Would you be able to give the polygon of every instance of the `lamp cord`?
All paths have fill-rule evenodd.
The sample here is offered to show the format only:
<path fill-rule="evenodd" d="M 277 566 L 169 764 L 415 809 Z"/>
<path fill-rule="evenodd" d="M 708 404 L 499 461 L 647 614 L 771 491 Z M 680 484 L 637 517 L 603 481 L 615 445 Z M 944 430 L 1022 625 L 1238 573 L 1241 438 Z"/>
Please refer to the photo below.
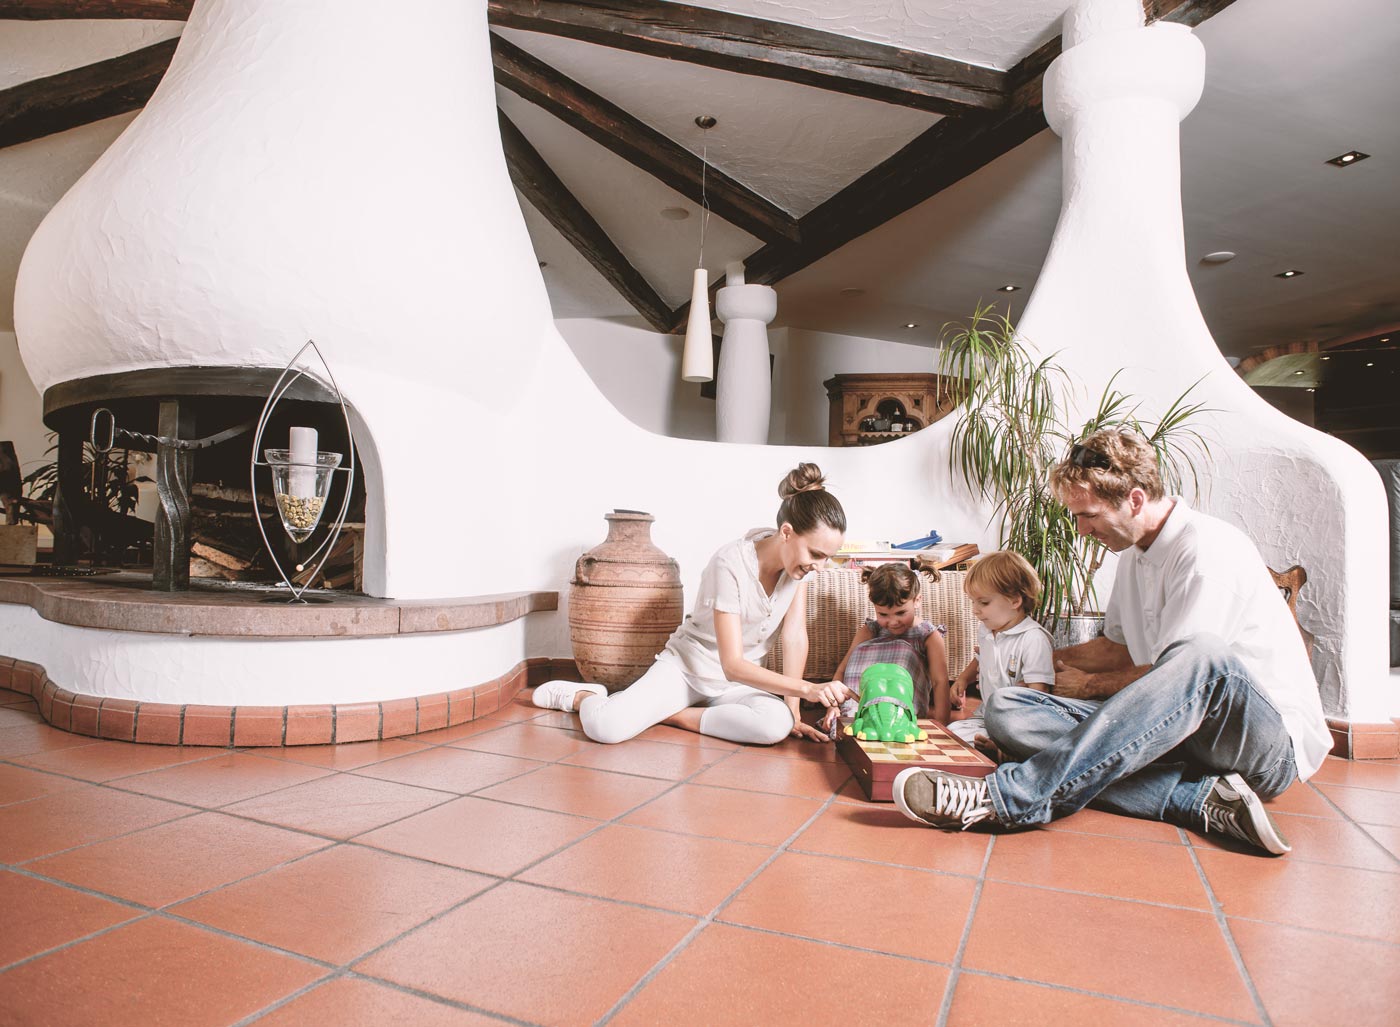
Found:
<path fill-rule="evenodd" d="M 706 176 L 708 164 L 707 157 L 707 141 L 703 141 L 702 146 L 702 177 L 701 181 L 702 191 L 702 215 L 701 222 L 699 256 L 697 266 L 704 267 L 703 257 L 705 234 L 710 212 L 708 205 L 706 186 Z"/>

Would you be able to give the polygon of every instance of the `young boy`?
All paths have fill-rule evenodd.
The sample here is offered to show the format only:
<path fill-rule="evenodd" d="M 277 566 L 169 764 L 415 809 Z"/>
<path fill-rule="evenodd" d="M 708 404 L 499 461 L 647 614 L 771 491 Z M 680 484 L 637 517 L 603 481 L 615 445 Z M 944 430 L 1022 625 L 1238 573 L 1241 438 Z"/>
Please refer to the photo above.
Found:
<path fill-rule="evenodd" d="M 1016 685 L 1047 691 L 1054 681 L 1053 648 L 1050 633 L 1029 615 L 1039 599 L 1042 586 L 1034 569 L 1021 555 L 1008 551 L 996 551 L 974 562 L 963 585 L 972 602 L 974 615 L 980 623 L 978 652 L 951 686 L 953 707 L 960 709 L 967 687 L 977 680 L 984 702 L 996 689 Z M 948 729 L 958 737 L 988 751 L 994 751 L 981 716 L 951 722 Z"/>

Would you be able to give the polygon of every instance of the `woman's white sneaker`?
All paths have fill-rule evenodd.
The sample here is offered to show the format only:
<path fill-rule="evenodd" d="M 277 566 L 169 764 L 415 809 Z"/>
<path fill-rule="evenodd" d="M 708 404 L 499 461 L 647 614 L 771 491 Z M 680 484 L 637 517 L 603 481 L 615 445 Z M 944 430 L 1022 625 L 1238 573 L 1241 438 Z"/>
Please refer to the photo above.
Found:
<path fill-rule="evenodd" d="M 593 694 L 606 696 L 606 689 L 600 685 L 561 680 L 554 680 L 542 684 L 534 690 L 532 701 L 537 707 L 574 713 L 574 698 L 578 691 L 586 691 Z"/>

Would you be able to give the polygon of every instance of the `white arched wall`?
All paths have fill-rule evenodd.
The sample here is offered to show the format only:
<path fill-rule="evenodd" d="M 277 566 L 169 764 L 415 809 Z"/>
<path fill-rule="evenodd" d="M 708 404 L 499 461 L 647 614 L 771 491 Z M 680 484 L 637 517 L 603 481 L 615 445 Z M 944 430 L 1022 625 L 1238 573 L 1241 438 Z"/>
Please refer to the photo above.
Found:
<path fill-rule="evenodd" d="M 17 288 L 16 322 L 25 364 L 40 389 L 88 375 L 164 365 L 281 365 L 311 336 L 318 341 L 371 440 L 382 509 L 371 506 L 365 577 L 372 592 L 407 599 L 544 588 L 565 591 L 577 553 L 602 539 L 604 511 L 621 505 L 655 513 L 654 540 L 680 561 L 690 592 L 714 547 L 752 525 L 772 522 L 777 479 L 799 459 L 820 461 L 849 512 L 853 533 L 914 537 L 935 523 L 947 536 L 986 541 L 985 518 L 950 481 L 945 458 L 951 418 L 898 443 L 862 450 L 724 445 L 652 436 L 625 419 L 600 395 L 557 331 L 500 150 L 483 1 L 418 0 L 391 20 L 370 0 L 198 0 L 169 72 L 142 114 L 51 212 L 26 251 Z M 1186 283 L 1176 185 L 1175 114 L 1149 111 L 1157 166 L 1145 180 L 1170 185 L 1160 204 L 1109 203 L 1134 247 L 1119 247 L 1116 263 L 1093 251 L 1111 226 L 1085 189 L 1121 194 L 1118 130 L 1133 140 L 1149 134 L 1131 118 L 1094 120 L 1094 131 L 1069 130 L 1065 217 L 1023 326 L 1039 344 L 1061 346 L 1090 383 L 1105 366 L 1133 365 L 1136 384 L 1153 395 L 1219 362 Z M 145 698 L 146 680 L 167 680 L 172 659 L 192 691 L 185 701 L 240 703 L 243 679 L 224 644 L 196 638 L 130 649 L 113 662 L 111 640 L 69 627 L 42 635 L 9 632 L 18 657 L 45 663 L 45 646 L 63 647 L 73 690 Z M 563 612 L 518 633 L 512 626 L 395 647 L 421 680 L 485 679 L 506 668 L 472 661 L 568 653 Z M 1327 696 L 1331 712 L 1344 712 L 1373 661 L 1347 585 L 1336 625 L 1318 633 L 1339 654 Z M 365 671 L 347 644 L 318 640 L 275 644 L 350 695 L 362 693 Z M 1276 452 L 1284 435 L 1242 385 L 1210 385 L 1248 413 L 1221 416 Z M 1308 542 L 1303 562 L 1356 561 L 1350 540 L 1332 546 Z M 1105 278 L 1127 287 L 1128 267 L 1143 275 L 1104 317 Z M 1138 323 L 1144 310 L 1152 327 L 1125 345 L 1105 327 Z M 1296 457 L 1321 465 L 1321 443 L 1299 433 Z M 1370 514 L 1354 514 L 1342 512 L 1347 531 L 1366 531 Z M 1171 368 L 1157 367 L 1162 352 L 1183 354 Z"/>
<path fill-rule="evenodd" d="M 604 536 L 603 512 L 622 505 L 656 513 L 655 540 L 681 563 L 691 591 L 710 553 L 723 541 L 774 517 L 777 481 L 798 460 L 816 459 L 828 470 L 856 529 L 915 538 L 935 523 L 952 536 L 981 539 L 986 517 L 952 495 L 944 459 L 947 426 L 868 452 L 732 446 L 654 436 L 630 423 L 599 393 L 558 332 L 501 153 L 484 2 L 417 0 L 390 20 L 369 0 L 198 0 L 167 74 L 143 112 L 45 218 L 25 253 L 17 286 L 16 322 L 24 364 L 40 390 L 77 377 L 170 365 L 284 365 L 308 338 L 316 339 L 354 411 L 371 492 L 365 566 L 366 589 L 403 600 L 567 587 L 575 558 Z M 119 638 L 70 627 L 25 631 L 27 611 L 6 608 L 8 655 L 63 668 L 70 690 L 143 699 L 178 666 L 190 702 L 247 704 L 248 677 L 229 653 L 254 650 L 222 640 L 174 638 L 123 647 Z M 401 636 L 379 647 L 412 654 L 412 675 L 373 674 L 387 698 L 455 676 L 482 681 L 523 657 L 569 653 L 564 612 L 516 626 L 458 633 L 450 643 Z M 368 669 L 350 644 L 316 640 L 274 643 L 285 662 L 360 698 Z M 511 660 L 484 640 L 493 636 L 524 648 Z"/>
<path fill-rule="evenodd" d="M 1201 379 L 1194 396 L 1212 409 L 1204 418 L 1215 458 L 1197 505 L 1246 529 L 1276 570 L 1301 563 L 1310 575 L 1300 601 L 1300 622 L 1315 635 L 1314 665 L 1328 714 L 1378 721 L 1400 712 L 1387 669 L 1385 501 L 1379 480 L 1364 458 L 1345 444 L 1293 421 L 1259 398 L 1226 364 L 1201 315 L 1186 270 L 1180 196 L 1179 124 L 1199 99 L 1204 80 L 1204 49 L 1188 28 L 1162 23 L 1146 27 L 1138 0 L 1082 0 L 1065 16 L 1065 51 L 1045 75 L 1045 110 L 1051 126 L 1062 138 L 1064 199 L 1054 241 L 1018 328 L 1041 352 L 1053 352 L 1084 383 L 1083 403 L 1092 405 L 1115 370 L 1124 369 L 1116 385 L 1149 399 L 1144 415 L 1160 414 L 1174 397 Z"/>

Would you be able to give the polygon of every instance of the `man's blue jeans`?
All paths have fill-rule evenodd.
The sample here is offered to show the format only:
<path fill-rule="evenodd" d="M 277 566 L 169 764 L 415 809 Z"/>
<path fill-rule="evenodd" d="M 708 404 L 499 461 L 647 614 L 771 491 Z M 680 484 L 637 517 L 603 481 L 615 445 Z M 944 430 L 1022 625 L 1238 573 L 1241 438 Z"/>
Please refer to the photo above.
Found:
<path fill-rule="evenodd" d="M 983 708 L 988 734 L 1007 755 L 1024 762 L 1004 763 L 987 780 L 996 818 L 1007 827 L 1040 824 L 1071 814 L 1089 804 L 1107 811 L 1200 829 L 1204 802 L 1220 774 L 1238 772 L 1262 799 L 1281 794 L 1297 778 L 1292 744 L 1280 714 L 1218 637 L 1198 634 L 1168 647 L 1147 674 L 1103 702 L 1063 698 L 1022 687 L 1003 688 L 989 696 Z"/>

